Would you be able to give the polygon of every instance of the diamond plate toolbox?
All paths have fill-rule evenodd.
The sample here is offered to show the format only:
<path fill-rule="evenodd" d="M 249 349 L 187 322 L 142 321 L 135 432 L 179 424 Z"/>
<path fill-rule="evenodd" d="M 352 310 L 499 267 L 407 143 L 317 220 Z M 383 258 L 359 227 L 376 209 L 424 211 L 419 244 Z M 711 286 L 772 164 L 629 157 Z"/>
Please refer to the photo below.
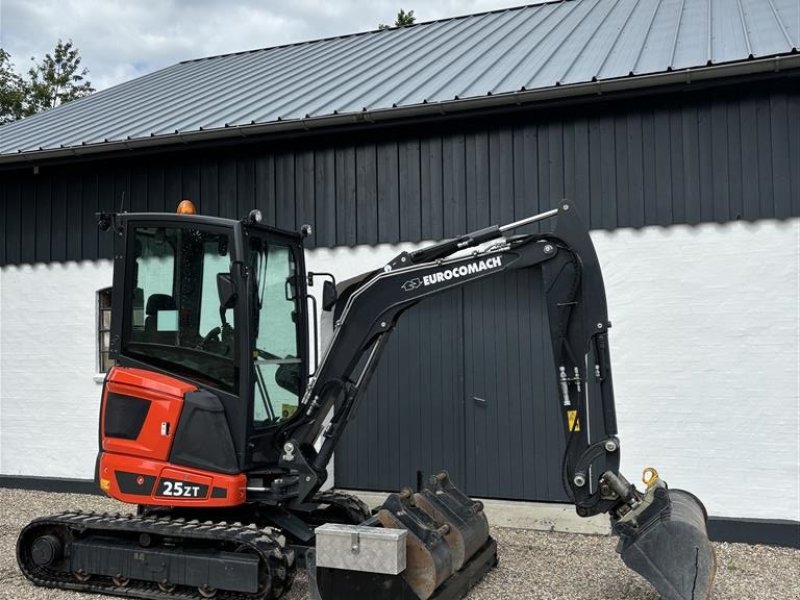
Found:
<path fill-rule="evenodd" d="M 399 574 L 406 569 L 406 530 L 339 524 L 326 524 L 316 529 L 316 555 L 317 567 L 323 567 L 395 575 Z"/>

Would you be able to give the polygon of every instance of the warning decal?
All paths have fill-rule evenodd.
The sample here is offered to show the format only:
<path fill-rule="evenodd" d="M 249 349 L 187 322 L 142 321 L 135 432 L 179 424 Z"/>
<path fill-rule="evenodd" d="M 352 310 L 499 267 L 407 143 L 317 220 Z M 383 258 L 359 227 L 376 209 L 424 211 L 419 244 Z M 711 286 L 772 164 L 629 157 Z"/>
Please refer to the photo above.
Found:
<path fill-rule="evenodd" d="M 577 410 L 567 410 L 568 424 L 568 431 L 573 432 L 580 432 L 580 424 L 577 418 Z"/>

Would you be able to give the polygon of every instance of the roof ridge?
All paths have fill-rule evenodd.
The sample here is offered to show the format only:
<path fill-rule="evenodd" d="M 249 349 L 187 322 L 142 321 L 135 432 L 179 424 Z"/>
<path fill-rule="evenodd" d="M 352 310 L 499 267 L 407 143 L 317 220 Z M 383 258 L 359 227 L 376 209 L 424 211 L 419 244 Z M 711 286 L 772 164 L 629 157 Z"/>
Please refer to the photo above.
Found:
<path fill-rule="evenodd" d="M 375 29 L 293 42 L 270 46 L 187 59 L 178 62 L 173 64 L 186 64 L 254 53 L 264 52 L 293 47 L 370 35 L 375 35 L 387 30 L 407 29 L 440 23 L 506 12 L 519 11 L 530 8 L 537 8 L 541 6 L 571 2 L 576 2 L 580 0 L 550 0 L 538 1 L 532 0 L 532 2 L 509 7 L 487 10 L 479 12 L 439 18 L 401 26 L 392 26 L 385 29 Z"/>

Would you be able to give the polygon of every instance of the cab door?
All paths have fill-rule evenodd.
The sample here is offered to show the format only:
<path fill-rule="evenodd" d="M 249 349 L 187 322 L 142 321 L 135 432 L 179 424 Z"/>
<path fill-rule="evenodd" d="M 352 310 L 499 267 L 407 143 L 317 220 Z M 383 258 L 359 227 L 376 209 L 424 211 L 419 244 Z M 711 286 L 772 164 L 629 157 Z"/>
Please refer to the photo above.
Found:
<path fill-rule="evenodd" d="M 308 381 L 308 314 L 302 241 L 299 235 L 295 236 L 264 227 L 244 226 L 243 238 L 248 267 L 248 298 L 250 318 L 250 366 L 251 380 L 246 391 L 250 397 L 250 450 L 249 465 L 253 467 L 276 466 L 279 457 L 274 434 L 282 424 L 294 417 Z"/>

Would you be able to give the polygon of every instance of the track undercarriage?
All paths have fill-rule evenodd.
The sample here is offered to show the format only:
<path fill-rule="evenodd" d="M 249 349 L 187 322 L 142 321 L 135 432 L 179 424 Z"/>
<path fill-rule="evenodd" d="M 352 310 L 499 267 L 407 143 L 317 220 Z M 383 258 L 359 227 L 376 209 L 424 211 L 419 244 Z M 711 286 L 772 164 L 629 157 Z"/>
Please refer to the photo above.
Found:
<path fill-rule="evenodd" d="M 169 598 L 213 598 L 236 600 L 278 599 L 291 587 L 296 568 L 294 552 L 278 530 L 243 525 L 165 517 L 69 512 L 38 519 L 29 524 L 21 534 L 18 544 L 18 561 L 24 574 L 37 585 L 80 591 L 159 600 Z"/>
<path fill-rule="evenodd" d="M 452 484 L 444 471 L 430 479 L 429 487 L 416 494 L 409 489 L 389 496 L 373 517 L 368 507 L 355 496 L 331 491 L 319 493 L 296 514 L 285 508 L 254 502 L 226 510 L 171 508 L 140 506 L 138 515 L 69 512 L 34 520 L 23 529 L 17 543 L 17 560 L 25 576 L 39 586 L 154 600 L 182 599 L 276 600 L 291 588 L 297 569 L 309 570 L 312 598 L 327 600 L 349 597 L 358 598 L 459 599 L 497 563 L 495 543 L 491 536 L 482 503 L 471 500 Z M 313 529 L 334 524 L 351 526 L 356 538 L 378 531 L 402 530 L 403 568 L 394 575 L 379 571 L 369 573 L 348 540 L 343 556 L 350 556 L 348 568 L 329 569 L 320 559 Z M 385 555 L 386 546 L 365 544 L 364 556 Z M 297 523 L 304 523 L 311 537 L 303 534 Z"/>
<path fill-rule="evenodd" d="M 236 600 L 270 600 L 279 598 L 291 587 L 297 568 L 303 566 L 306 545 L 277 528 L 263 516 L 267 508 L 252 504 L 231 510 L 229 515 L 218 511 L 184 509 L 175 510 L 140 507 L 138 515 L 71 512 L 35 519 L 21 532 L 17 546 L 18 562 L 25 576 L 38 585 L 80 591 L 159 600 L 170 598 L 212 598 Z M 370 518 L 369 508 L 355 496 L 333 492 L 322 492 L 314 499 L 319 508 L 305 516 L 309 525 L 333 522 L 356 524 Z"/>

